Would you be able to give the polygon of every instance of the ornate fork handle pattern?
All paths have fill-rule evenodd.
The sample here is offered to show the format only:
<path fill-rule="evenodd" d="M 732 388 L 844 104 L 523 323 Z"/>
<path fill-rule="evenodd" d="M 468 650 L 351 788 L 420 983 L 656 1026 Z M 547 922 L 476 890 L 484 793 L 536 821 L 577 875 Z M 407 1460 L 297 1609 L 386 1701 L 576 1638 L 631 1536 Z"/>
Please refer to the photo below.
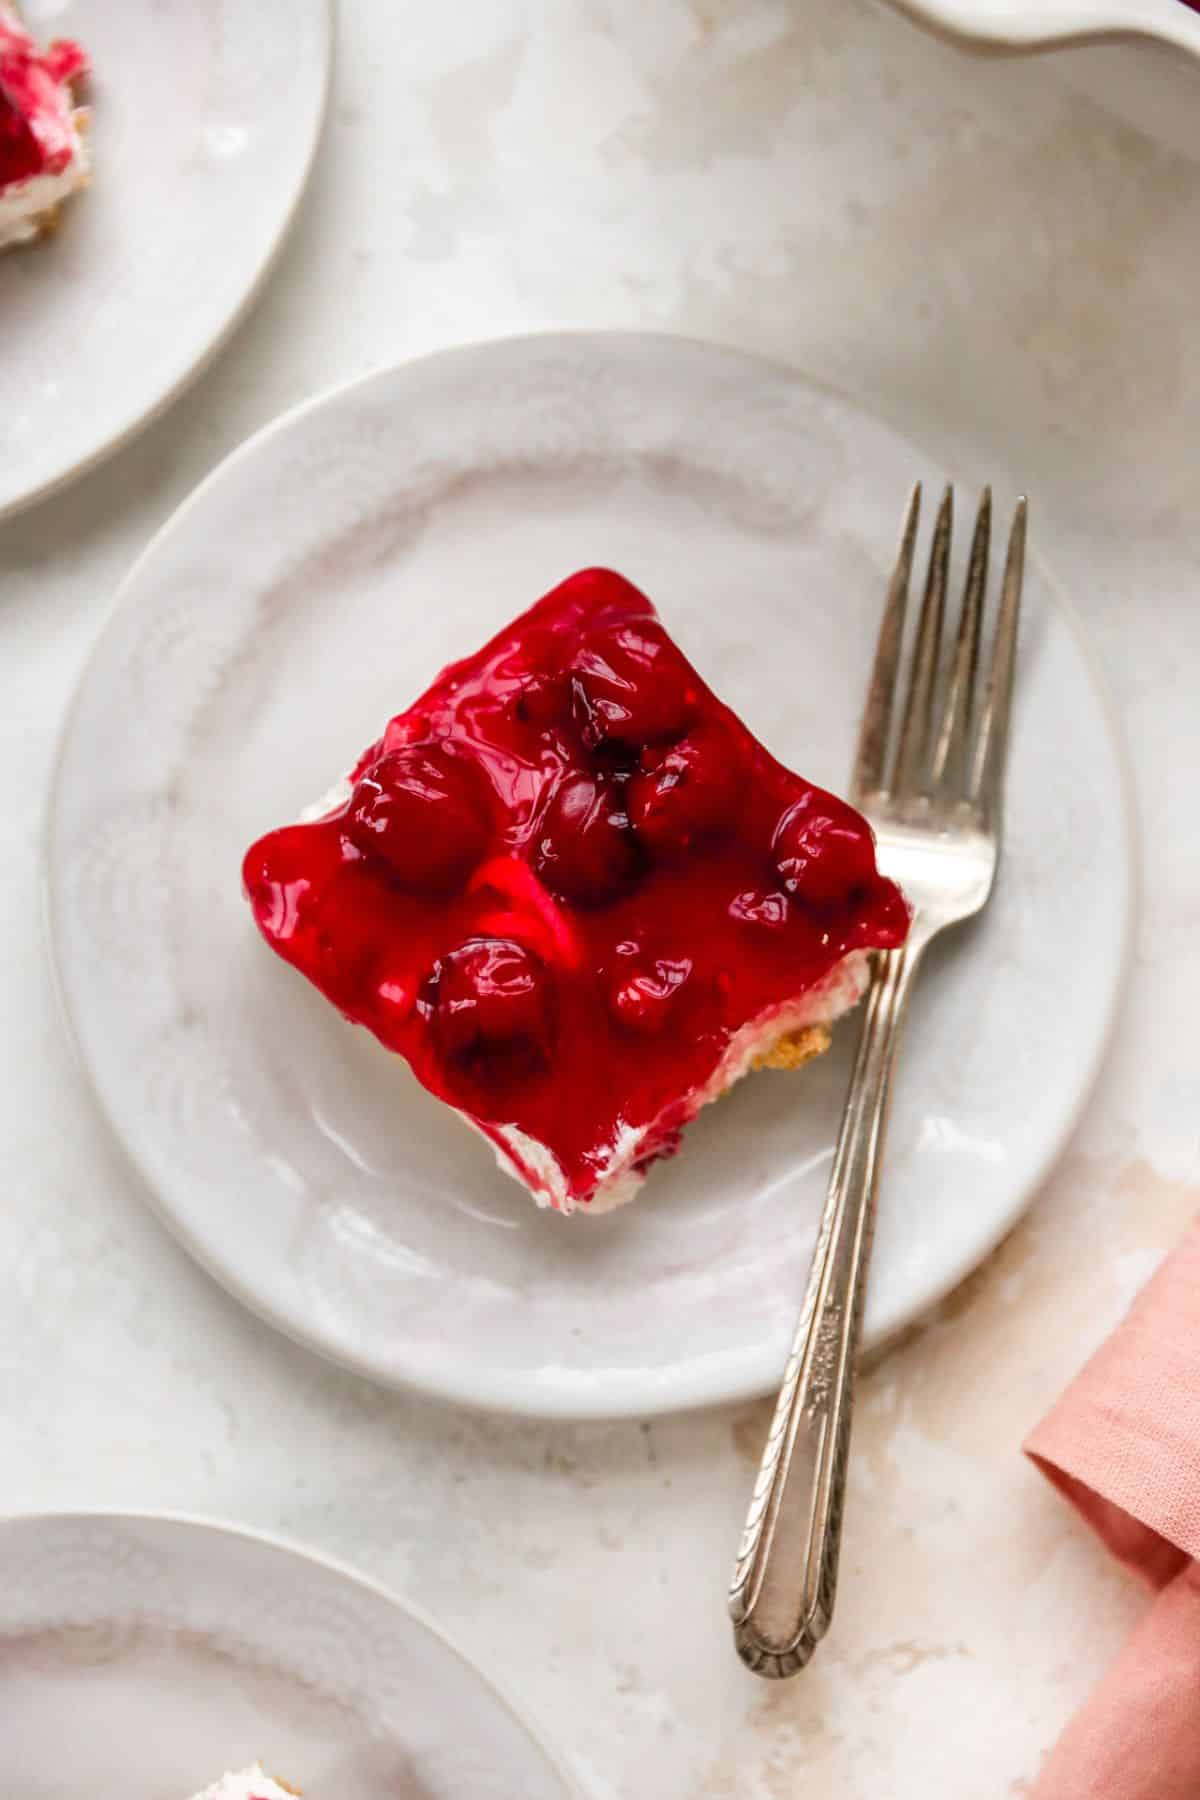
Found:
<path fill-rule="evenodd" d="M 805 1297 L 739 1549 L 729 1600 L 738 1654 L 753 1671 L 767 1677 L 788 1677 L 806 1664 L 832 1619 L 838 1565 L 855 1373 L 876 1204 L 877 1178 L 898 1034 L 923 947 L 915 918 L 908 945 L 877 957 Z"/>

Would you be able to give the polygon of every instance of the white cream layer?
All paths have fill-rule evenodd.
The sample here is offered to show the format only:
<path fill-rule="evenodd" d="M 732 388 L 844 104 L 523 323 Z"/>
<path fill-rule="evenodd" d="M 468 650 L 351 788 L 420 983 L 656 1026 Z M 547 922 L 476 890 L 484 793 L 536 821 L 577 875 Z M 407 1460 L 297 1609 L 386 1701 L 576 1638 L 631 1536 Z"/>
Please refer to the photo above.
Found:
<path fill-rule="evenodd" d="M 258 1763 L 240 1772 L 227 1774 L 195 1796 L 192 1800 L 296 1800 L 296 1796 L 267 1776 Z"/>
<path fill-rule="evenodd" d="M 67 199 L 86 180 L 87 166 L 86 155 L 81 146 L 62 174 L 37 176 L 0 192 L 0 250 L 27 242 L 39 235 L 42 217 Z"/>
<path fill-rule="evenodd" d="M 71 160 L 61 173 L 54 175 L 40 175 L 0 190 L 0 250 L 26 243 L 39 235 L 44 216 L 67 199 L 86 182 L 89 165 L 86 147 L 77 129 L 72 125 L 74 143 Z"/>

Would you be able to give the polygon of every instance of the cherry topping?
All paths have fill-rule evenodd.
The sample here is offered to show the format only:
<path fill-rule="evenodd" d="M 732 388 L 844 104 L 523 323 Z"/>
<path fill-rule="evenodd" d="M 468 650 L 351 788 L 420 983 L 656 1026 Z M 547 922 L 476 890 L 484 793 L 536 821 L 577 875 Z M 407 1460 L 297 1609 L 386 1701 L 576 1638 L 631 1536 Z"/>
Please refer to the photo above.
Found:
<path fill-rule="evenodd" d="M 689 958 L 655 960 L 620 972 L 611 994 L 612 1009 L 619 1022 L 629 1030 L 648 1035 L 660 1033 L 666 1024 L 677 994 L 691 974 L 693 965 Z"/>
<path fill-rule="evenodd" d="M 570 715 L 570 709 L 567 682 L 563 674 L 541 671 L 530 674 L 513 701 L 514 716 L 523 724 L 539 728 L 561 725 Z"/>
<path fill-rule="evenodd" d="M 376 970 L 375 1000 L 385 1026 L 394 1031 L 408 1020 L 412 1013 L 418 997 L 416 986 L 403 965 L 392 971 L 387 968 L 385 963 L 383 974 Z"/>
<path fill-rule="evenodd" d="M 384 860 L 393 878 L 407 888 L 443 892 L 457 885 L 486 852 L 487 834 L 479 776 L 463 758 L 453 755 L 437 742 L 394 748 L 374 763 L 358 779 L 347 813 L 345 833 L 364 854 Z"/>
<path fill-rule="evenodd" d="M 337 836 L 314 840 L 314 834 L 305 826 L 289 826 L 278 830 L 251 847 L 243 860 L 242 883 L 263 925 L 273 939 L 288 941 L 303 929 L 312 896 L 326 892 L 335 881 L 346 859 L 357 856 L 353 846 L 347 850 Z"/>
<path fill-rule="evenodd" d="M 759 890 L 750 890 L 737 895 L 729 907 L 729 915 L 739 923 L 776 931 L 788 923 L 790 909 L 787 895 L 777 892 L 763 892 Z"/>
<path fill-rule="evenodd" d="M 506 693 L 511 714 L 520 724 L 539 729 L 564 726 L 570 718 L 571 704 L 568 681 L 563 669 L 563 654 L 560 635 L 548 630 L 533 630 L 499 658 L 493 669 L 492 678 L 497 693 Z"/>
<path fill-rule="evenodd" d="M 42 175 L 55 175 L 68 168 L 76 142 L 70 118 L 69 95 L 61 90 L 88 70 L 87 57 L 78 45 L 62 39 L 43 53 L 8 10 L 0 5 L 0 187 Z"/>
<path fill-rule="evenodd" d="M 554 1037 L 550 982 L 544 966 L 531 952 L 511 940 L 474 937 L 434 965 L 426 1005 L 431 1008 L 434 1036 L 442 1056 L 471 1072 L 516 1075 L 533 1073 L 547 1064 Z"/>
<path fill-rule="evenodd" d="M 636 877 L 639 865 L 639 852 L 617 783 L 583 773 L 566 776 L 556 788 L 546 812 L 534 859 L 538 874 L 548 887 L 579 904 L 600 904 L 626 889 Z"/>
<path fill-rule="evenodd" d="M 42 155 L 36 138 L 27 120 L 0 95 L 0 187 L 28 180 L 40 172 L 42 167 Z"/>
<path fill-rule="evenodd" d="M 873 835 L 865 820 L 843 801 L 815 787 L 802 794 L 781 816 L 772 840 L 772 855 L 786 890 L 817 905 L 829 904 L 869 889 L 877 879 Z"/>
<path fill-rule="evenodd" d="M 685 851 L 697 842 L 717 837 L 731 824 L 738 806 L 738 755 L 731 736 L 718 722 L 702 725 L 665 752 L 643 752 L 643 768 L 629 782 L 628 813 L 639 838 L 652 850 L 661 854 Z"/>
<path fill-rule="evenodd" d="M 586 638 L 572 664 L 572 687 L 575 716 L 586 746 L 594 750 L 607 743 L 636 746 L 674 740 L 686 727 L 699 702 L 699 685 L 678 651 L 652 622 L 638 621 Z"/>
<path fill-rule="evenodd" d="M 53 81 L 60 85 L 75 82 L 89 73 L 89 58 L 79 44 L 70 39 L 56 39 L 47 46 L 42 59 L 47 73 Z"/>

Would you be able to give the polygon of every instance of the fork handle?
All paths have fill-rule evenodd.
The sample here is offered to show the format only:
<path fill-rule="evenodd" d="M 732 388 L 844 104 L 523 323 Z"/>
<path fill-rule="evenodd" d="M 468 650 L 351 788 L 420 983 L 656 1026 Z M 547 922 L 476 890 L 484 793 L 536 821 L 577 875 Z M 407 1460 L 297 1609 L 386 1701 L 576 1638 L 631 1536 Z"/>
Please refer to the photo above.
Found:
<path fill-rule="evenodd" d="M 729 1597 L 738 1654 L 751 1670 L 769 1679 L 791 1676 L 805 1665 L 828 1628 L 834 1606 L 849 1444 L 854 1380 L 876 1206 L 877 1178 L 898 1034 L 922 948 L 913 935 L 905 948 L 877 955 L 805 1297 L 745 1525 Z"/>

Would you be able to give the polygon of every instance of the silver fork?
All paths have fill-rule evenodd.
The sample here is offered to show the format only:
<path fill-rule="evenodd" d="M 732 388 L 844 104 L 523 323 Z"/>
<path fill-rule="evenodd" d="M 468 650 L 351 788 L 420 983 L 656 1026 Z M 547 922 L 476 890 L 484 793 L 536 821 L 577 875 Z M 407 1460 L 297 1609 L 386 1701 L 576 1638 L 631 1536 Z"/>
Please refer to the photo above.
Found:
<path fill-rule="evenodd" d="M 851 797 L 876 830 L 879 868 L 902 886 L 913 908 L 907 944 L 876 958 L 808 1285 L 739 1549 L 729 1600 L 738 1654 L 753 1671 L 773 1679 L 794 1674 L 806 1664 L 831 1622 L 835 1599 L 857 1354 L 889 1093 L 901 1020 L 924 952 L 937 933 L 978 913 L 990 898 L 1000 854 L 1004 783 L 1026 539 L 1027 503 L 1021 499 L 1013 521 L 988 673 L 981 698 L 976 697 L 992 528 L 990 489 L 978 510 L 954 649 L 941 656 L 953 519 L 953 492 L 948 487 L 939 509 L 898 731 L 893 734 L 907 603 L 921 501 L 919 485 L 911 497 L 883 616 L 853 771 Z"/>

